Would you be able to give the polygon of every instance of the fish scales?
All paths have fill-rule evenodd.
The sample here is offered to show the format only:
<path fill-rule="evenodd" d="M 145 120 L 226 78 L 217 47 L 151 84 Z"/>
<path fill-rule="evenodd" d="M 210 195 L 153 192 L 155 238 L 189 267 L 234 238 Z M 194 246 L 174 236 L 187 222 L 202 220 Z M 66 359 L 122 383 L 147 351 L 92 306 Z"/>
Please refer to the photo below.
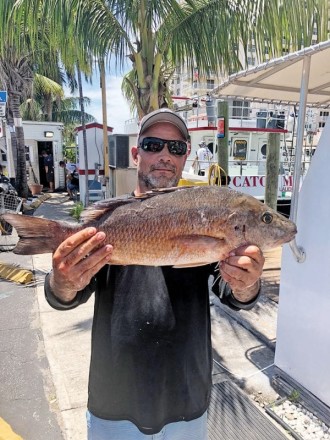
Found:
<path fill-rule="evenodd" d="M 113 245 L 112 264 L 167 265 L 183 267 L 205 264 L 225 259 L 233 249 L 246 244 L 254 244 L 264 249 L 275 247 L 292 240 L 297 232 L 294 223 L 274 211 L 256 199 L 252 197 L 227 188 L 215 187 L 194 187 L 158 190 L 142 196 L 142 200 L 136 200 L 133 196 L 100 202 L 87 209 L 84 215 L 86 222 L 82 225 L 73 226 L 67 223 L 29 217 L 13 214 L 5 214 L 3 218 L 17 229 L 20 240 L 14 252 L 27 254 L 53 252 L 63 240 L 84 227 L 93 226 L 106 233 L 106 242 Z"/>
<path fill-rule="evenodd" d="M 128 207 L 122 207 L 117 209 L 107 223 L 105 231 L 109 237 L 109 241 L 113 243 L 115 250 L 117 241 L 125 241 L 124 253 L 114 252 L 112 262 L 124 262 L 128 258 L 131 260 L 135 254 L 140 263 L 145 259 L 157 261 L 159 265 L 168 264 L 168 260 L 183 263 L 188 263 L 192 260 L 196 261 L 196 252 L 200 259 L 201 246 L 205 243 L 207 248 L 211 243 L 211 238 L 223 238 L 223 232 L 211 228 L 217 213 L 211 211 L 218 208 L 210 206 L 210 202 L 204 196 L 205 191 L 185 194 L 181 190 L 166 195 L 153 198 L 139 204 L 135 204 Z M 127 234 L 128 229 L 135 238 L 133 241 Z M 194 246 L 195 242 L 194 238 L 198 239 L 196 250 Z M 148 227 L 144 227 L 147 221 Z M 191 255 L 194 250 L 195 255 Z"/>

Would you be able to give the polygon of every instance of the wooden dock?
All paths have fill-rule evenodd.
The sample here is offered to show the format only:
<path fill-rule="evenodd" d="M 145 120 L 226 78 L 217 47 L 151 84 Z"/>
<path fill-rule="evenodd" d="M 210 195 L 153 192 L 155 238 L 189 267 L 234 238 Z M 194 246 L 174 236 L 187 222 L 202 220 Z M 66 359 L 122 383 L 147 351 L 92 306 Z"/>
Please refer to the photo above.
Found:
<path fill-rule="evenodd" d="M 262 277 L 263 289 L 263 293 L 271 299 L 276 302 L 278 302 L 279 288 L 280 279 L 281 263 L 282 251 L 282 247 L 279 247 L 272 250 L 264 252 L 265 259 L 265 263 L 263 272 Z"/>

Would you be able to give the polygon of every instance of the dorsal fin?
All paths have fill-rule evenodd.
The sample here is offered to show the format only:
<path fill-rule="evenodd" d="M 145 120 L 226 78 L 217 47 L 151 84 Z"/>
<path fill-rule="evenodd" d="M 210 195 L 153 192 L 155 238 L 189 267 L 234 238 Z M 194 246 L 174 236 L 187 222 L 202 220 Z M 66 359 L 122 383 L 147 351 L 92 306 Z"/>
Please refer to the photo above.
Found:
<path fill-rule="evenodd" d="M 114 210 L 123 205 L 132 203 L 136 203 L 138 200 L 132 195 L 125 195 L 121 196 L 96 202 L 95 204 L 87 208 L 83 211 L 81 215 L 81 219 L 84 224 L 88 223 L 88 222 L 97 220 L 101 217 L 106 213 L 111 214 Z"/>
<path fill-rule="evenodd" d="M 180 187 L 158 188 L 140 194 L 136 196 L 133 196 L 137 199 L 145 199 L 153 197 L 158 195 L 170 193 L 175 191 L 179 191 L 185 189 L 193 187 L 194 186 L 182 186 Z"/>
<path fill-rule="evenodd" d="M 158 195 L 165 194 L 176 191 L 192 187 L 190 186 L 186 186 L 184 187 L 175 187 L 154 189 L 138 195 L 128 194 L 116 197 L 109 199 L 99 201 L 82 212 L 81 217 L 83 224 L 93 221 L 97 220 L 102 217 L 105 213 L 110 214 L 116 209 L 121 206 L 127 204 L 134 203 L 138 201 L 142 202 L 142 201 L 153 197 Z"/>

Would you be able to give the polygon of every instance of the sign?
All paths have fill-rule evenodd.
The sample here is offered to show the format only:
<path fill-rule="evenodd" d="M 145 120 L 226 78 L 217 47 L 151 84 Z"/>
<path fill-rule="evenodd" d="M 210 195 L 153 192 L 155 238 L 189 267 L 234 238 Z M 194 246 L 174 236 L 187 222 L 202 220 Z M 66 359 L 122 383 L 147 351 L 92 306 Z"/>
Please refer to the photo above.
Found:
<path fill-rule="evenodd" d="M 6 103 L 7 101 L 7 91 L 0 91 L 0 103 Z"/>
<path fill-rule="evenodd" d="M 220 117 L 219 119 L 218 117 L 217 132 L 217 138 L 224 138 L 225 136 L 225 119 L 224 117 Z"/>

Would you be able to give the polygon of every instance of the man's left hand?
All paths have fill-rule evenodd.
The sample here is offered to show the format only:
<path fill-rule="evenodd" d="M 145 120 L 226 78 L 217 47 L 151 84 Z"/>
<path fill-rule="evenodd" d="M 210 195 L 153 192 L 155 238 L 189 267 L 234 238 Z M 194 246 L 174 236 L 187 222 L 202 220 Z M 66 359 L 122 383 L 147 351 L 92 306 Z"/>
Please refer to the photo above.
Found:
<path fill-rule="evenodd" d="M 244 302 L 248 302 L 254 298 L 257 294 L 260 286 L 259 280 L 262 273 L 265 260 L 261 250 L 257 246 L 251 245 L 246 246 L 242 246 L 232 251 L 227 259 L 220 262 L 220 272 L 223 280 L 227 282 L 231 288 L 234 296 L 238 301 Z"/>

